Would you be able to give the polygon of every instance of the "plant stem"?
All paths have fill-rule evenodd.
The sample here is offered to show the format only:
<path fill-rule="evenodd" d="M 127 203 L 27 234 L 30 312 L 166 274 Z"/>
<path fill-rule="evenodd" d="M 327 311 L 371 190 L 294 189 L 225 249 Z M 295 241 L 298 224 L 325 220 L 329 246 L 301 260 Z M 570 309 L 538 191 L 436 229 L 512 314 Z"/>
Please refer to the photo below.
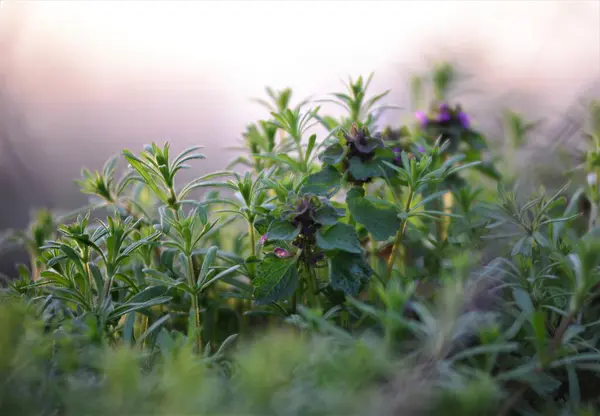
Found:
<path fill-rule="evenodd" d="M 294 138 L 294 142 L 296 143 L 297 150 L 299 154 L 299 158 L 301 163 L 305 166 L 305 170 L 309 170 L 306 168 L 308 168 L 307 163 L 306 164 L 304 153 L 302 149 L 302 145 L 299 137 L 298 139 Z"/>
<path fill-rule="evenodd" d="M 291 310 L 291 314 L 296 314 L 297 308 L 297 301 L 298 295 L 297 291 L 293 293 L 292 299 Z"/>
<path fill-rule="evenodd" d="M 402 242 L 401 241 L 405 231 L 408 222 L 408 218 L 404 218 L 400 224 L 400 228 L 397 233 L 396 236 L 390 257 L 388 260 L 386 273 L 384 281 L 387 283 L 390 280 L 393 269 L 393 266 L 396 260 Z M 409 188 L 408 196 L 405 208 L 405 212 L 408 213 L 412 204 L 413 192 L 412 188 Z"/>
<path fill-rule="evenodd" d="M 249 221 L 249 229 L 250 249 L 252 257 L 256 256 L 256 249 L 255 234 L 255 230 L 253 225 L 253 221 Z"/>
<path fill-rule="evenodd" d="M 256 256 L 255 230 L 253 224 L 253 219 L 248 219 L 249 229 L 250 250 L 252 258 Z M 251 262 L 248 266 L 248 272 L 250 279 L 254 279 L 255 276 L 256 266 L 254 262 Z M 245 303 L 248 301 L 243 301 L 243 304 L 246 309 L 251 309 L 251 302 Z M 248 327 L 247 326 L 247 321 L 248 317 L 242 314 L 242 318 L 244 321 L 244 328 Z"/>
<path fill-rule="evenodd" d="M 198 295 L 196 292 L 196 282 L 194 270 L 193 260 L 191 254 L 188 257 L 188 283 L 191 289 L 193 289 L 193 293 L 191 297 L 191 306 L 193 310 L 194 316 L 194 330 L 196 339 L 196 343 L 198 352 L 202 352 L 202 341 L 200 332 L 201 322 L 200 312 L 198 302 Z"/>
<path fill-rule="evenodd" d="M 589 220 L 588 227 L 588 231 L 590 231 L 595 228 L 597 220 L 598 212 L 598 205 L 597 203 L 592 201 L 591 204 Z"/>
<path fill-rule="evenodd" d="M 35 282 L 40 279 L 39 278 L 39 274 L 42 272 L 38 266 L 37 258 L 36 254 L 32 252 L 30 255 L 31 273 L 32 280 Z"/>
<path fill-rule="evenodd" d="M 369 239 L 370 239 L 371 250 L 370 251 L 370 261 L 371 267 L 377 275 L 379 275 L 380 263 L 377 254 L 378 254 L 377 247 L 377 243 L 375 239 L 370 235 Z M 369 285 L 369 298 L 372 302 L 376 302 L 377 297 L 377 293 L 374 285 Z"/>
<path fill-rule="evenodd" d="M 314 308 L 314 307 L 321 308 L 318 292 L 318 284 L 315 270 L 308 262 L 304 262 L 308 272 L 308 281 L 309 301 L 309 305 Z"/>

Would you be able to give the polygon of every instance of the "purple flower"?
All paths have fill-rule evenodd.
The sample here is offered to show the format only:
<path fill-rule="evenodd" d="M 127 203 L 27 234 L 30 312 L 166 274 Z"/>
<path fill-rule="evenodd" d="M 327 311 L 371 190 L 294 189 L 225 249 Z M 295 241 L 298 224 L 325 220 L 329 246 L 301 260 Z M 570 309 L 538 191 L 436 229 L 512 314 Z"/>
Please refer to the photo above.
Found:
<path fill-rule="evenodd" d="M 425 152 L 425 148 L 421 145 L 418 145 L 417 149 L 420 153 L 424 153 Z"/>
<path fill-rule="evenodd" d="M 277 257 L 282 258 L 287 258 L 292 256 L 292 254 L 288 251 L 282 248 L 275 248 L 274 251 L 274 253 Z"/>
<path fill-rule="evenodd" d="M 394 161 L 397 162 L 401 162 L 401 154 L 402 150 L 399 148 L 397 147 L 393 149 L 395 155 L 394 157 Z"/>
<path fill-rule="evenodd" d="M 441 122 L 446 122 L 450 121 L 451 117 L 449 113 L 443 112 L 445 113 L 440 113 L 439 118 L 438 116 L 438 121 Z"/>
<path fill-rule="evenodd" d="M 439 113 L 438 122 L 447 122 L 451 120 L 451 115 L 449 106 L 446 104 L 441 104 L 439 107 Z"/>
<path fill-rule="evenodd" d="M 424 127 L 426 126 L 428 122 L 428 118 L 426 114 L 422 111 L 417 111 L 415 114 L 415 116 L 421 126 Z"/>
<path fill-rule="evenodd" d="M 461 111 L 460 113 L 459 111 L 458 117 L 462 126 L 466 129 L 470 128 L 471 122 L 470 123 L 470 118 L 465 112 Z"/>
<path fill-rule="evenodd" d="M 260 241 L 261 245 L 264 245 L 267 241 L 268 237 L 267 239 L 267 234 L 265 234 L 261 236 Z"/>

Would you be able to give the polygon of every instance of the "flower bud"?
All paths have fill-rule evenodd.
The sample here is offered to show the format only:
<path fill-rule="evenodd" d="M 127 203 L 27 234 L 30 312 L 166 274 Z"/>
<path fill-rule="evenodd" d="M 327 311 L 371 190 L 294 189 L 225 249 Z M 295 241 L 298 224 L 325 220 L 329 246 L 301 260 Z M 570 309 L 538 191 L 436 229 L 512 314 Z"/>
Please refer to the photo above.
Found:
<path fill-rule="evenodd" d="M 275 248 L 274 251 L 274 253 L 277 257 L 282 258 L 288 258 L 292 256 L 292 254 L 288 251 L 282 248 Z"/>

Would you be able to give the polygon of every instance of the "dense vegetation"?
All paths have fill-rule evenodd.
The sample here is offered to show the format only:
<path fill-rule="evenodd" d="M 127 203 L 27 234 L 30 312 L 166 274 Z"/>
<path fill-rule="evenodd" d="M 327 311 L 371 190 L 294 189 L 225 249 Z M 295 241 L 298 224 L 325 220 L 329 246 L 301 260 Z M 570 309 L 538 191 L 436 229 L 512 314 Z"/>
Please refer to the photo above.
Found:
<path fill-rule="evenodd" d="M 391 108 L 378 105 L 386 94 L 369 95 L 369 79 L 358 78 L 330 100 L 345 111 L 341 118 L 328 116 L 308 101 L 293 107 L 291 90 L 268 91 L 268 119 L 250 125 L 244 135 L 245 152 L 225 171 L 209 174 L 182 185 L 177 182 L 179 171 L 204 158 L 195 147 L 173 156 L 169 144 L 148 146 L 140 153 L 125 150 L 97 172 L 84 171 L 78 185 L 92 197 L 92 205 L 62 219 L 42 210 L 29 229 L 9 237 L 27 247 L 32 263 L 19 266 L 19 278 L 9 280 L 0 305 L 0 413 L 9 415 L 204 414 L 305 415 L 352 414 L 432 414 L 471 415 L 594 414 L 600 391 L 600 305 L 596 299 L 600 286 L 600 237 L 596 224 L 600 199 L 597 177 L 600 166 L 600 110 L 596 104 L 590 113 L 589 150 L 578 174 L 588 180 L 580 188 L 566 185 L 548 194 L 544 190 L 524 197 L 514 187 L 514 173 L 490 157 L 487 140 L 477 131 L 465 109 L 446 98 L 455 73 L 449 65 L 441 65 L 414 83 L 415 103 L 429 103 L 403 127 L 380 126 L 380 115 Z M 507 135 L 516 146 L 523 142 L 532 126 L 514 113 L 506 113 Z M 118 176 L 121 157 L 130 165 Z"/>

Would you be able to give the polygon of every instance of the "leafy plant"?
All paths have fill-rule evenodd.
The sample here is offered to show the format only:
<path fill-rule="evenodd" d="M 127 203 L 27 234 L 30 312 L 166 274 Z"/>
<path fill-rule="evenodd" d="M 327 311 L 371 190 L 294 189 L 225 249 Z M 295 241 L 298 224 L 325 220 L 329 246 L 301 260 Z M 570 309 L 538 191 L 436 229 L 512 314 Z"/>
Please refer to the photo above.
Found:
<path fill-rule="evenodd" d="M 567 185 L 548 196 L 543 189 L 525 199 L 508 184 L 492 164 L 486 139 L 459 104 L 451 104 L 448 95 L 459 75 L 449 64 L 439 64 L 429 76 L 414 79 L 414 102 L 429 111 L 416 113 L 417 122 L 397 128 L 380 125 L 386 92 L 370 96 L 367 92 L 372 76 L 349 81 L 346 92 L 331 95 L 346 114 L 333 118 L 308 99 L 292 107 L 292 89 L 267 90 L 268 100 L 258 100 L 269 112 L 268 118 L 249 125 L 243 136 L 244 152 L 229 165 L 243 170 L 213 172 L 182 184 L 178 172 L 205 158 L 194 146 L 173 157 L 169 143 L 148 145 L 138 154 L 124 149 L 122 156 L 129 166 L 121 173 L 116 155 L 99 171 L 84 170 L 78 183 L 82 192 L 91 196 L 90 205 L 61 218 L 43 210 L 27 231 L 13 235 L 31 254 L 30 268 L 23 266 L 0 297 L 0 412 L 8 414 L 212 413 L 227 414 L 587 414 L 598 407 L 598 291 L 600 287 L 598 212 L 599 142 L 593 109 L 588 135 L 591 143 L 583 168 L 588 182 L 571 194 Z M 510 119 L 515 142 L 519 142 L 532 127 L 514 116 Z M 581 226 L 580 201 L 590 202 L 587 223 Z M 431 103 L 425 101 L 425 89 L 433 90 Z"/>

